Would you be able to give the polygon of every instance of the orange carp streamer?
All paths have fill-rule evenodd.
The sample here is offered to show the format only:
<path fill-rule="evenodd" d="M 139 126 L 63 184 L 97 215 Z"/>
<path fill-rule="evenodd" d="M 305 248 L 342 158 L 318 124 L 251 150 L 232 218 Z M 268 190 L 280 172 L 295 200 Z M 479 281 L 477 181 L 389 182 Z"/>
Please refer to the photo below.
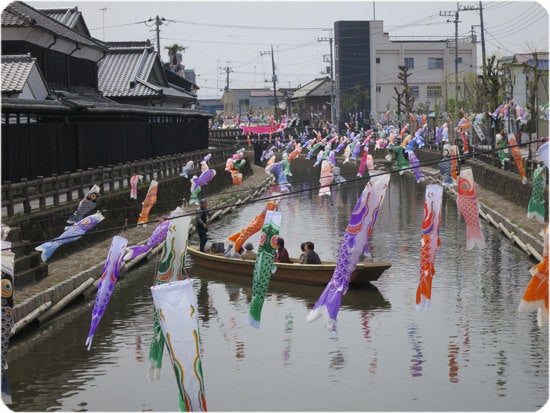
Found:
<path fill-rule="evenodd" d="M 156 180 L 152 180 L 145 199 L 142 203 L 142 211 L 140 212 L 137 224 L 144 224 L 148 222 L 149 215 L 150 211 L 153 206 L 157 201 L 157 197 L 158 183 Z"/>
<path fill-rule="evenodd" d="M 228 237 L 228 240 L 234 243 L 234 251 L 239 251 L 242 247 L 246 241 L 250 237 L 262 229 L 267 209 L 268 210 L 276 210 L 277 205 L 277 201 L 273 200 L 269 200 L 266 207 L 260 214 L 256 215 L 246 228 L 241 229 L 240 231 Z"/>
<path fill-rule="evenodd" d="M 523 164 L 523 160 L 521 152 L 519 148 L 515 137 L 513 134 L 509 134 L 508 139 L 508 144 L 510 148 L 510 151 L 514 160 L 520 176 L 522 180 L 522 184 L 526 184 L 527 180 Z"/>
<path fill-rule="evenodd" d="M 424 216 L 422 224 L 421 252 L 420 263 L 420 280 L 417 288 L 416 297 L 416 310 L 418 311 L 424 308 L 430 308 L 432 280 L 435 273 L 434 263 L 437 249 L 440 245 L 439 231 L 441 218 L 443 187 L 437 184 L 428 184 L 426 188 L 424 207 Z"/>
<path fill-rule="evenodd" d="M 518 312 L 526 312 L 537 311 L 537 323 L 540 328 L 548 324 L 549 316 L 549 292 L 548 277 L 549 273 L 548 262 L 548 244 L 549 240 L 548 231 L 548 226 L 544 230 L 544 245 L 543 258 L 541 262 L 529 270 L 532 276 L 527 286 L 518 308 Z"/>

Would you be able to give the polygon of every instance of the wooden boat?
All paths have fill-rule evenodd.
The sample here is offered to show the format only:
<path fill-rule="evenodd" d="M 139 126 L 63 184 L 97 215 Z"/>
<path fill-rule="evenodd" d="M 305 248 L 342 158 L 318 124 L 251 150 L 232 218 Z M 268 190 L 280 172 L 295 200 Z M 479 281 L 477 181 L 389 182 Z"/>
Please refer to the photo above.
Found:
<path fill-rule="evenodd" d="M 300 264 L 296 262 L 290 263 L 276 263 L 277 269 L 273 275 L 272 280 L 303 284 L 326 285 L 331 278 L 333 274 L 336 264 L 335 262 L 322 262 L 322 264 Z M 211 270 L 248 277 L 252 278 L 254 269 L 255 261 L 232 258 L 228 258 L 222 255 L 213 254 L 199 251 L 196 246 L 188 246 L 187 250 L 195 265 Z M 382 273 L 392 265 L 388 262 L 362 262 L 357 265 L 350 278 L 350 287 L 362 285 L 368 285 L 370 282 L 378 280 Z"/>

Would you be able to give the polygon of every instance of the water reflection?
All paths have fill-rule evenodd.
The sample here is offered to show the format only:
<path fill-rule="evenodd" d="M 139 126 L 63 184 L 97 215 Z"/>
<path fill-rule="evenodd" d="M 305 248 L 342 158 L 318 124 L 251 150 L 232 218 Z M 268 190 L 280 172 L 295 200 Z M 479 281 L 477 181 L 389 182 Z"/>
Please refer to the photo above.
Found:
<path fill-rule="evenodd" d="M 415 312 L 415 292 L 419 277 L 420 233 L 425 186 L 405 177 L 392 178 L 371 242 L 377 258 L 392 261 L 392 265 L 371 289 L 351 289 L 343 297 L 335 332 L 329 335 L 320 323 L 307 324 L 305 318 L 325 287 L 305 286 L 271 281 L 262 314 L 262 327 L 256 330 L 245 325 L 251 299 L 251 279 L 189 267 L 198 300 L 202 360 L 208 406 L 213 411 L 365 411 L 440 411 L 460 409 L 466 411 L 535 411 L 548 401 L 548 330 L 539 330 L 534 316 L 516 312 L 532 263 L 497 231 L 483 224 L 487 247 L 484 251 L 464 251 L 464 229 L 454 200 L 444 196 L 441 232 L 442 245 L 438 251 L 431 309 Z M 147 382 L 146 376 L 154 310 L 150 292 L 155 263 L 149 261 L 119 281 L 97 332 L 92 350 L 87 352 L 84 343 L 90 321 L 91 303 L 73 307 L 38 331 L 14 340 L 8 354 L 8 377 L 13 393 L 13 411 L 177 411 L 177 392 L 167 354 L 159 381 Z M 296 256 L 305 237 L 314 240 L 321 257 L 334 260 L 350 213 L 365 183 L 350 182 L 334 189 L 332 204 L 306 192 L 280 201 L 284 215 L 282 228 L 291 255 Z M 265 206 L 265 201 L 240 207 L 222 221 L 212 225 L 210 239 L 220 241 L 247 225 Z M 293 165 L 292 190 L 308 184 L 300 182 L 300 170 Z M 310 185 L 317 185 L 318 169 L 311 177 Z M 251 241 L 257 246 L 259 235 Z"/>

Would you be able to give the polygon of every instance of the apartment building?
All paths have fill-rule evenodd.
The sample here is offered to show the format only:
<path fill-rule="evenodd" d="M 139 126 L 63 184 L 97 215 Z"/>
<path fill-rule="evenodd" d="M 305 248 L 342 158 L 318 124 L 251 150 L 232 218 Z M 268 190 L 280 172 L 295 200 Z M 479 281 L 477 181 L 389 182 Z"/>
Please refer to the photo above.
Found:
<path fill-rule="evenodd" d="M 358 87 L 364 89 L 367 97 L 362 108 L 356 108 L 372 119 L 376 119 L 388 110 L 397 111 L 396 90 L 402 90 L 398 77 L 400 65 L 409 67 L 408 83 L 411 88 L 417 104 L 421 103 L 432 108 L 438 107 L 444 111 L 447 100 L 455 98 L 455 93 L 462 100 L 463 83 L 466 76 L 477 73 L 477 53 L 475 41 L 470 37 L 459 37 L 457 43 L 453 38 L 426 38 L 410 37 L 390 38 L 390 33 L 384 32 L 383 21 L 336 21 L 334 25 L 336 101 L 340 121 L 345 120 L 345 113 L 340 113 L 347 93 L 354 93 Z M 458 65 L 455 69 L 455 50 L 458 54 Z M 456 79 L 458 86 L 455 92 Z"/>

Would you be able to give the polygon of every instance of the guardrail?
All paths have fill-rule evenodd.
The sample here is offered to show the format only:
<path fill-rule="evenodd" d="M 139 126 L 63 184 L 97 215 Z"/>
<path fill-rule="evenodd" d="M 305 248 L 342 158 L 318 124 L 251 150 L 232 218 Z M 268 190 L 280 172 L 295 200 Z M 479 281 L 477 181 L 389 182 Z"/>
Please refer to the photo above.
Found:
<path fill-rule="evenodd" d="M 211 153 L 212 157 L 209 162 L 213 166 L 224 162 L 233 154 L 234 147 L 225 140 L 212 139 L 210 143 L 218 148 L 211 148 L 203 150 L 135 161 L 127 163 L 96 168 L 57 175 L 30 180 L 24 179 L 16 183 L 4 182 L 1 189 L 2 201 L 2 217 L 10 217 L 18 213 L 30 213 L 34 210 L 43 210 L 49 206 L 58 207 L 62 204 L 70 202 L 74 199 L 82 199 L 92 185 L 97 184 L 103 193 L 129 187 L 129 178 L 135 174 L 142 175 L 144 180 L 163 179 L 179 174 L 182 168 L 188 161 L 193 160 L 196 168 L 206 154 Z"/>

